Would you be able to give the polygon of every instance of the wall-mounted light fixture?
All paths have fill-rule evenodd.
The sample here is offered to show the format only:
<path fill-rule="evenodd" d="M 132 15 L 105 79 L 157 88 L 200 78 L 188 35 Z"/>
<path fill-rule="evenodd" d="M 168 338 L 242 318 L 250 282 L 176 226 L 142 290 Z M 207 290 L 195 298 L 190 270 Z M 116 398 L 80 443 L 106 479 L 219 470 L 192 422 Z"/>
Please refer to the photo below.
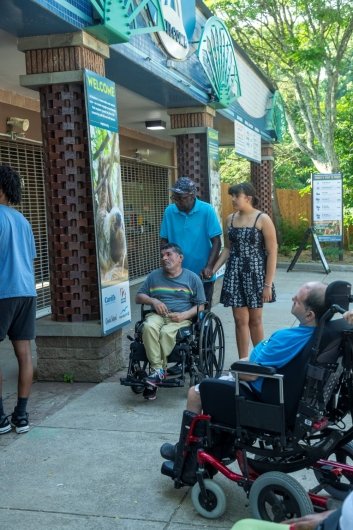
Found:
<path fill-rule="evenodd" d="M 150 121 L 146 121 L 145 124 L 146 128 L 150 130 L 162 130 L 166 129 L 166 122 L 161 120 L 152 120 Z"/>
<path fill-rule="evenodd" d="M 18 137 L 24 137 L 26 132 L 29 128 L 30 124 L 29 120 L 25 118 L 9 117 L 6 122 L 7 128 L 7 132 L 11 135 L 12 139 L 16 139 Z"/>

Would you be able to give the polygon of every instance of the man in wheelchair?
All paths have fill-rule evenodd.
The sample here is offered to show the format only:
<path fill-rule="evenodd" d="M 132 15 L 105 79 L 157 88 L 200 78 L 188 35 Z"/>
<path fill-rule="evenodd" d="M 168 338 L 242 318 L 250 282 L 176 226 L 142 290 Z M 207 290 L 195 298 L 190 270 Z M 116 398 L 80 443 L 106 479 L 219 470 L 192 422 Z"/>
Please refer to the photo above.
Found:
<path fill-rule="evenodd" d="M 177 333 L 180 328 L 191 325 L 192 320 L 197 314 L 198 309 L 203 310 L 206 299 L 201 279 L 193 272 L 182 268 L 183 255 L 180 247 L 172 242 L 161 246 L 161 268 L 152 271 L 147 277 L 136 296 L 136 303 L 149 305 L 153 308 L 147 315 L 143 325 L 142 338 L 148 360 L 152 371 L 146 378 L 146 387 L 144 391 L 144 398 L 151 400 L 155 399 L 158 386 L 165 377 L 165 371 L 167 364 L 167 359 L 175 346 Z"/>
<path fill-rule="evenodd" d="M 314 329 L 325 310 L 325 297 L 326 285 L 320 282 L 311 282 L 303 285 L 292 298 L 293 303 L 291 313 L 299 320 L 299 326 L 290 328 L 281 329 L 273 333 L 270 338 L 262 341 L 254 347 L 249 357 L 241 360 L 241 362 L 248 361 L 263 366 L 268 366 L 281 368 L 289 363 L 304 347 L 312 336 Z M 261 394 L 263 379 L 253 375 L 245 374 L 240 378 L 250 384 L 241 386 L 241 391 L 248 397 L 249 391 L 253 393 L 255 398 L 261 399 Z M 187 404 L 187 410 L 197 413 L 201 413 L 202 407 L 200 395 L 199 384 L 189 389 Z M 235 380 L 230 376 L 226 376 L 227 380 Z M 218 380 L 214 381 L 218 384 Z"/>
<path fill-rule="evenodd" d="M 344 319 L 329 321 L 336 312 L 344 313 L 348 308 L 351 286 L 346 282 L 334 282 L 328 286 L 318 282 L 311 282 L 302 286 L 293 298 L 292 314 L 299 320 L 299 327 L 276 331 L 268 340 L 256 346 L 250 356 L 250 362 L 233 363 L 234 376 L 233 380 L 206 379 L 189 391 L 187 406 L 188 410 L 184 411 L 179 441 L 176 445 L 162 444 L 161 454 L 167 461 L 162 464 L 162 473 L 173 478 L 175 487 L 193 485 L 192 500 L 196 509 L 201 515 L 211 518 L 220 516 L 224 512 L 225 496 L 219 485 L 210 479 L 218 471 L 242 487 L 249 495 L 250 507 L 256 518 L 278 521 L 311 513 L 314 505 L 323 509 L 327 508 L 327 498 L 316 494 L 323 489 L 342 500 L 353 487 L 353 467 L 341 464 L 353 450 L 350 445 L 353 435 L 353 426 L 345 431 L 344 417 L 353 410 L 352 370 L 353 365 L 352 331 Z M 312 468 L 320 484 L 308 493 L 295 479 L 287 474 L 305 468 Z M 232 472 L 226 464 L 237 459 L 242 474 Z M 333 454 L 338 462 L 325 462 Z M 349 483 L 341 484 L 342 475 Z"/>
<path fill-rule="evenodd" d="M 249 361 L 264 366 L 282 367 L 291 361 L 303 348 L 310 339 L 319 319 L 325 310 L 325 297 L 326 285 L 319 282 L 311 282 L 303 285 L 292 299 L 293 303 L 291 312 L 299 321 L 299 327 L 281 329 L 272 334 L 269 339 L 264 340 L 254 347 L 249 357 L 239 362 Z M 193 416 L 201 413 L 206 407 L 212 411 L 212 416 L 217 418 L 229 415 L 229 410 L 235 411 L 234 399 L 229 403 L 224 403 L 222 392 L 224 388 L 234 387 L 234 379 L 231 375 L 216 379 L 210 379 L 201 385 L 201 393 L 199 384 L 189 389 L 186 407 L 188 421 L 184 427 L 188 429 Z M 248 397 L 253 395 L 254 399 L 261 398 L 261 391 L 263 379 L 248 374 L 242 376 L 242 380 L 248 383 L 240 386 L 241 394 Z M 161 456 L 167 460 L 174 460 L 176 446 L 166 443 L 161 446 Z M 207 384 L 207 392 L 202 392 Z M 231 395 L 235 395 L 235 390 Z"/>

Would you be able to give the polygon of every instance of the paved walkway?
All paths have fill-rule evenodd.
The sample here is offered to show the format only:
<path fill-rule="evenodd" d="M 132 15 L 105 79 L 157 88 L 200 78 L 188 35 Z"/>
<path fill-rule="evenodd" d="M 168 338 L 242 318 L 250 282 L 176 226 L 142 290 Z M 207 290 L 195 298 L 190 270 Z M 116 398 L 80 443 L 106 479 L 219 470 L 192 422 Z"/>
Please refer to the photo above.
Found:
<path fill-rule="evenodd" d="M 178 435 L 181 415 L 185 402 L 187 388 L 160 390 L 156 402 L 147 402 L 118 383 L 122 372 L 100 384 L 34 383 L 29 407 L 31 431 L 25 435 L 7 434 L 0 437 L 0 528 L 6 530 L 60 530 L 127 529 L 136 530 L 165 530 L 230 529 L 235 521 L 249 515 L 246 496 L 240 488 L 217 475 L 215 480 L 224 486 L 228 501 L 227 513 L 218 521 L 209 521 L 200 517 L 193 508 L 188 488 L 175 490 L 170 479 L 160 475 L 161 458 L 158 449 L 164 441 L 175 441 Z M 278 269 L 276 280 L 277 302 L 266 306 L 264 312 L 265 331 L 268 335 L 277 328 L 296 324 L 290 313 L 292 296 L 300 285 L 307 281 L 321 280 L 327 283 L 337 279 L 353 281 L 353 267 L 337 270 L 326 276 L 318 264 L 316 267 L 298 266 L 290 274 L 283 268 Z M 16 396 L 16 363 L 7 342 L 0 345 L 1 362 L 5 376 L 4 394 L 6 410 L 11 412 Z M 230 310 L 218 305 L 213 309 L 222 318 L 226 339 L 226 369 L 235 358 L 234 329 Z M 307 471 L 301 471 L 298 479 L 308 485 L 312 479 Z M 125 334 L 132 331 L 128 325 Z M 134 314 L 138 316 L 138 310 L 134 307 Z"/>

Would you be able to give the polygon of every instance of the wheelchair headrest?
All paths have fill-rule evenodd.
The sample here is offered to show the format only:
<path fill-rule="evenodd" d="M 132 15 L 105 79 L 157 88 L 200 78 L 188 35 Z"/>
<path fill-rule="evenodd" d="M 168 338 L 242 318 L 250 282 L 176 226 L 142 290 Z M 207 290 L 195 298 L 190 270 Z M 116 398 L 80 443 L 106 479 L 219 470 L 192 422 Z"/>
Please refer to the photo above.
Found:
<path fill-rule="evenodd" d="M 347 311 L 349 308 L 349 304 L 352 300 L 351 293 L 351 284 L 348 282 L 339 280 L 330 283 L 327 287 L 325 295 L 325 305 L 328 310 L 332 305 L 338 305 Z"/>

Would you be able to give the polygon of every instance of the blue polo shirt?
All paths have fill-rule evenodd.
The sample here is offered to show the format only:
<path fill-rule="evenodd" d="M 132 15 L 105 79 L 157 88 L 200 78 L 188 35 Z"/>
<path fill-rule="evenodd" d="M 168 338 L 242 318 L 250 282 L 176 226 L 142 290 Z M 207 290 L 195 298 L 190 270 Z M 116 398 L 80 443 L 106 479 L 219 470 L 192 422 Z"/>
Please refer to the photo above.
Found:
<path fill-rule="evenodd" d="M 180 211 L 175 204 L 171 204 L 165 209 L 160 230 L 160 237 L 168 240 L 168 242 L 175 243 L 181 247 L 184 256 L 183 263 L 183 267 L 192 271 L 199 275 L 207 263 L 211 247 L 211 238 L 221 235 L 222 230 L 214 209 L 209 203 L 196 199 L 193 209 L 187 213 Z"/>

